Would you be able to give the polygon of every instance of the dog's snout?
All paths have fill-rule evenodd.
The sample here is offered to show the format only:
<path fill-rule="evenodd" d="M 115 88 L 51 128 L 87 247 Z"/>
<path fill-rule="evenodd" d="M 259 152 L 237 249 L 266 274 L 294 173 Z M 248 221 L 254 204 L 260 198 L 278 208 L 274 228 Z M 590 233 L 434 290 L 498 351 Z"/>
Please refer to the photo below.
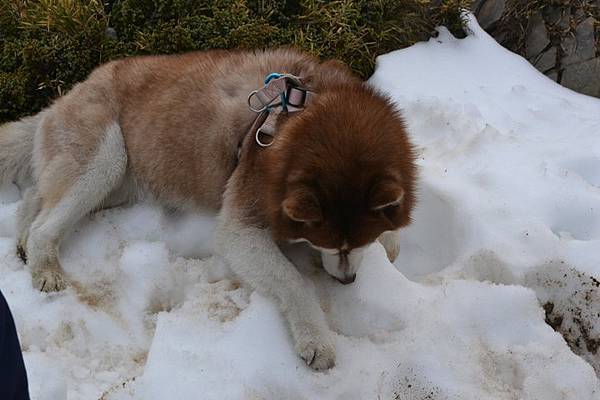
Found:
<path fill-rule="evenodd" d="M 344 278 L 336 278 L 339 282 L 345 285 L 350 284 L 354 282 L 356 278 L 356 274 L 353 274 L 349 276 L 345 276 Z"/>

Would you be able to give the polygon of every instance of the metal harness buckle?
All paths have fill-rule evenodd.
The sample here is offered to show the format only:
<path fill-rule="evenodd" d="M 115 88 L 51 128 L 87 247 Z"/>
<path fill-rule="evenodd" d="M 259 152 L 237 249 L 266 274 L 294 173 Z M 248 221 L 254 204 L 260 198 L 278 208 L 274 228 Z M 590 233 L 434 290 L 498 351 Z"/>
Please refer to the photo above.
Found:
<path fill-rule="evenodd" d="M 247 99 L 249 109 L 258 114 L 252 129 L 256 128 L 255 139 L 256 143 L 262 147 L 268 147 L 273 144 L 275 133 L 275 125 L 278 115 L 283 112 L 287 113 L 301 111 L 308 100 L 311 93 L 303 85 L 302 79 L 296 76 L 288 74 L 283 74 L 273 73 L 268 75 L 265 81 L 265 85 L 260 89 L 250 92 Z M 261 137 L 265 135 L 273 138 L 266 143 Z"/>

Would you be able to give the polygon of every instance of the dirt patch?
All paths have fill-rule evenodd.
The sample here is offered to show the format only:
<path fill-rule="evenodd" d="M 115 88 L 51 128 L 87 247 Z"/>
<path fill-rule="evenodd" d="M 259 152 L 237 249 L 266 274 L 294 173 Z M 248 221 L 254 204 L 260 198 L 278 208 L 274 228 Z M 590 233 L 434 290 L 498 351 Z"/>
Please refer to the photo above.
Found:
<path fill-rule="evenodd" d="M 534 289 L 538 298 L 543 306 L 546 321 L 554 330 L 562 335 L 573 352 L 579 355 L 592 365 L 598 376 L 600 376 L 600 282 L 595 277 L 577 270 L 562 261 L 551 261 L 537 268 L 526 276 L 526 284 Z"/>
<path fill-rule="evenodd" d="M 113 398 L 113 395 L 120 394 L 124 392 L 133 395 L 135 391 L 132 389 L 132 385 L 135 381 L 137 377 L 133 377 L 116 385 L 115 385 L 108 390 L 103 393 L 99 400 L 109 400 Z"/>
<path fill-rule="evenodd" d="M 564 318 L 564 314 L 559 311 L 555 311 L 555 305 L 551 302 L 547 302 L 543 306 L 546 316 L 545 320 L 554 330 L 562 334 L 569 345 L 573 350 L 581 348 L 584 346 L 587 351 L 593 355 L 599 355 L 598 351 L 600 347 L 600 337 L 595 332 L 597 329 L 596 324 L 600 323 L 600 309 L 597 309 L 596 319 L 590 320 L 583 310 L 579 307 L 572 307 L 567 310 L 571 313 L 570 317 L 575 326 L 563 327 Z M 574 271 L 575 275 L 582 280 L 582 287 L 581 291 L 577 290 L 573 291 L 573 296 L 578 296 L 581 292 L 585 301 L 584 305 L 591 306 L 592 300 L 598 296 L 599 281 L 588 275 L 589 280 L 586 280 L 584 274 Z"/>
<path fill-rule="evenodd" d="M 116 301 L 115 285 L 114 280 L 104 279 L 95 282 L 92 284 L 84 284 L 73 280 L 69 282 L 70 284 L 75 290 L 78 300 L 82 303 L 86 304 L 95 310 L 102 309 L 106 310 L 112 307 Z"/>
<path fill-rule="evenodd" d="M 392 384 L 391 391 L 385 394 L 380 393 L 377 398 L 377 400 L 386 400 L 390 399 L 397 400 L 447 400 L 448 396 L 444 394 L 440 388 L 422 377 L 420 373 L 416 373 L 412 368 L 408 368 L 399 377 L 396 382 Z"/>

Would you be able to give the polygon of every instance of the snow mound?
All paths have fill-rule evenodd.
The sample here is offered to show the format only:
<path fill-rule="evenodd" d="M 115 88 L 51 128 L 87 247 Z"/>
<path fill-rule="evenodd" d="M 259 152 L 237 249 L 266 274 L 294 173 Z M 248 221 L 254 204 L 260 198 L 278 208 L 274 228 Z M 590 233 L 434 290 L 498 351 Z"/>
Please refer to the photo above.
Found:
<path fill-rule="evenodd" d="M 597 283 L 600 276 L 600 255 L 596 250 L 600 244 L 600 141 L 596 133 L 600 130 L 600 101 L 573 92 L 554 83 L 531 67 L 528 62 L 501 47 L 472 20 L 469 25 L 470 33 L 466 39 L 458 40 L 441 27 L 438 38 L 380 57 L 371 83 L 389 95 L 403 111 L 420 151 L 421 181 L 421 201 L 412 226 L 404 232 L 404 248 L 414 250 L 402 252 L 396 266 L 412 279 L 439 283 L 449 279 L 471 279 L 531 287 L 548 314 L 548 323 L 564 335 L 571 348 L 586 359 L 600 375 L 600 303 Z M 432 244 L 431 238 L 438 240 L 433 251 L 423 243 Z"/>
<path fill-rule="evenodd" d="M 86 219 L 64 243 L 60 256 L 71 285 L 63 293 L 43 294 L 32 289 L 29 274 L 15 254 L 15 214 L 20 194 L 12 184 L 0 188 L 0 287 L 11 306 L 20 332 L 33 400 L 88 399 L 120 400 L 185 399 L 493 399 L 596 400 L 600 398 L 598 337 L 599 333 L 600 219 L 600 101 L 574 93 L 551 82 L 522 59 L 498 46 L 471 18 L 469 37 L 458 41 L 442 28 L 437 38 L 381 57 L 370 83 L 386 93 L 402 108 L 420 155 L 421 178 L 420 199 L 413 225 L 404 231 L 400 259 L 392 266 L 379 245 L 370 246 L 354 285 L 340 286 L 314 267 L 295 246 L 290 249 L 325 310 L 337 347 L 337 366 L 328 373 L 314 373 L 296 356 L 282 317 L 273 303 L 236 281 L 217 258 L 207 258 L 214 219 L 203 216 L 174 216 L 146 204 L 102 211 Z"/>

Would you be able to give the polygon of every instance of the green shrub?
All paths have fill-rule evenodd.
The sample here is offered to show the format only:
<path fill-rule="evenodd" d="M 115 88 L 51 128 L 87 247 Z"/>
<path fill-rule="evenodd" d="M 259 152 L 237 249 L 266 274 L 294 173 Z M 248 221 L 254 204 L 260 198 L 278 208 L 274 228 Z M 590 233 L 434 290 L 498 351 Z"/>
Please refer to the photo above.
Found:
<path fill-rule="evenodd" d="M 335 57 L 344 61 L 365 78 L 372 73 L 376 56 L 427 39 L 438 25 L 445 25 L 456 34 L 462 34 L 461 9 L 470 5 L 468 0 L 338 0 L 334 1 L 314 0 L 99 0 L 0 0 L 0 121 L 12 120 L 38 111 L 87 76 L 94 67 L 108 60 L 130 55 L 175 53 L 216 48 L 259 48 L 292 44 L 323 58 Z"/>

